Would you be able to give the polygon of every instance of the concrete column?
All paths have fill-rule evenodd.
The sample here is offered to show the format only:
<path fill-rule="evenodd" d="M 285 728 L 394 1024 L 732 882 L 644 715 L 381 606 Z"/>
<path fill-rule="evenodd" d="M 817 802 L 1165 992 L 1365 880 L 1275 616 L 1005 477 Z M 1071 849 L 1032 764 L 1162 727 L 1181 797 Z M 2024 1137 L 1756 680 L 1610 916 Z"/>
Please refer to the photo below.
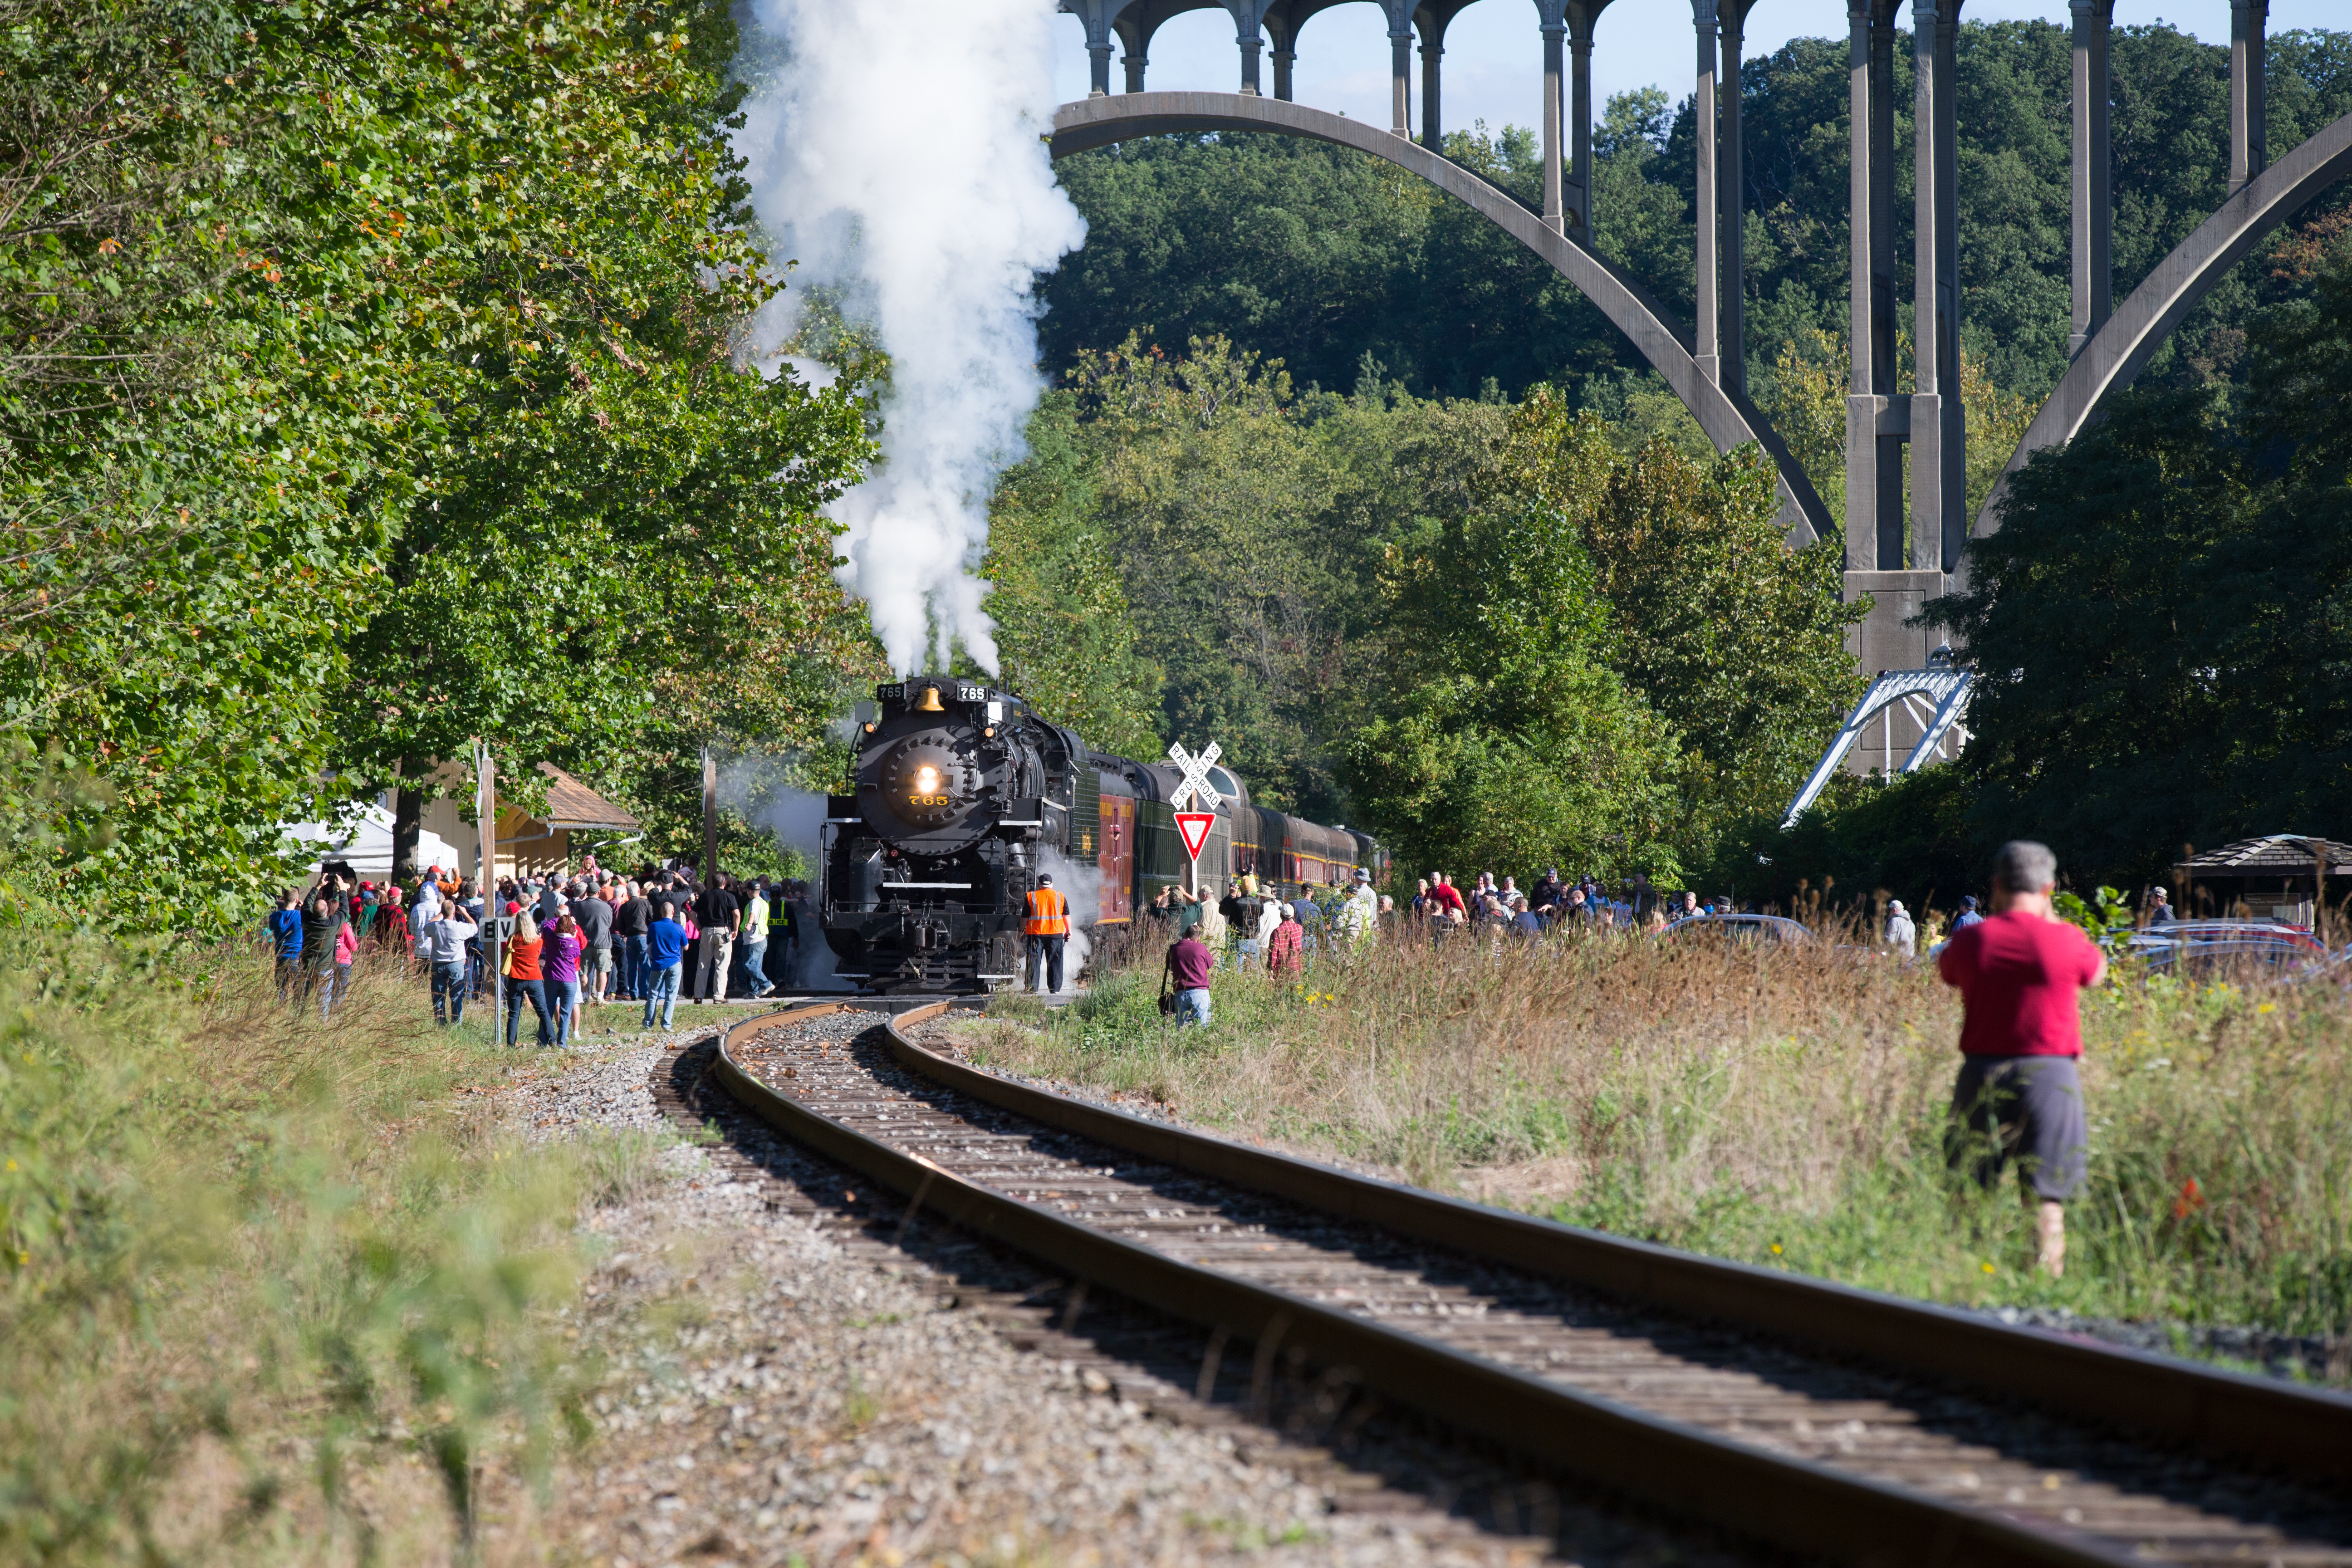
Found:
<path fill-rule="evenodd" d="M 1853 574 L 1900 568 L 1904 529 L 1901 449 L 1907 426 L 1906 409 L 1895 394 L 1895 329 L 1893 255 L 1893 0 L 1850 0 L 1850 388 L 1847 424 L 1846 570 Z"/>
<path fill-rule="evenodd" d="M 1393 21 L 1389 36 L 1391 46 L 1391 131 L 1400 139 L 1410 140 L 1410 87 L 1412 37 L 1409 19 Z"/>
<path fill-rule="evenodd" d="M 1423 74 L 1423 143 L 1430 152 L 1443 153 L 1440 108 L 1442 39 L 1444 24 L 1424 31 L 1421 49 Z"/>
<path fill-rule="evenodd" d="M 1915 61 L 1915 265 L 1914 388 L 1908 411 L 1911 458 L 1910 564 L 1915 571 L 1940 573 L 1957 561 L 1965 532 L 1965 411 L 1960 398 L 1957 215 L 1957 122 L 1954 89 L 1957 21 L 1961 0 L 1911 0 Z"/>
<path fill-rule="evenodd" d="M 1746 387 L 1744 297 L 1744 155 L 1741 94 L 1741 63 L 1745 17 L 1755 0 L 1718 0 L 1722 58 L 1720 126 L 1719 219 L 1721 227 L 1722 301 L 1721 319 L 1722 384 L 1744 394 Z"/>
<path fill-rule="evenodd" d="M 1108 96 L 1109 84 L 1110 46 L 1108 41 L 1089 44 L 1090 69 L 1090 97 Z"/>
<path fill-rule="evenodd" d="M 1589 248 L 1595 243 L 1591 83 L 1591 57 L 1598 16 L 1611 0 L 1570 0 L 1565 12 L 1571 61 L 1570 114 L 1571 165 L 1568 177 L 1569 236 Z"/>
<path fill-rule="evenodd" d="M 2231 0 L 2231 194 L 2234 194 L 2266 168 L 2265 36 L 2269 0 Z"/>
<path fill-rule="evenodd" d="M 1545 13 L 1541 27 L 1544 45 L 1544 79 L 1542 106 L 1543 186 L 1543 221 L 1556 231 L 1564 231 L 1561 154 L 1561 111 L 1560 98 L 1564 26 L 1554 11 Z"/>
<path fill-rule="evenodd" d="M 1963 0 L 1939 0 L 1934 44 L 1937 115 L 1933 125 L 1937 215 L 1935 242 L 1937 256 L 1938 376 L 1940 386 L 1940 550 L 1915 529 L 1914 568 L 1925 571 L 1951 571 L 1957 564 L 1969 525 L 1966 489 L 1966 426 L 1960 368 L 1961 332 L 1957 160 L 1957 33 Z"/>
<path fill-rule="evenodd" d="M 1241 56 L 1241 79 L 1239 91 L 1245 96 L 1258 96 L 1261 92 L 1261 57 L 1264 47 L 1260 21 L 1255 5 L 1245 1 L 1232 7 L 1237 26 L 1237 41 Z"/>
<path fill-rule="evenodd" d="M 1297 53 L 1292 49 L 1277 45 L 1272 51 L 1274 72 L 1274 96 L 1278 100 L 1288 101 L 1293 100 L 1293 73 Z"/>
<path fill-rule="evenodd" d="M 1125 72 L 1125 90 L 1130 94 L 1145 91 L 1145 75 L 1148 60 L 1149 32 L 1141 29 L 1129 18 L 1122 17 L 1114 23 L 1113 29 L 1124 47 L 1121 60 Z"/>
<path fill-rule="evenodd" d="M 1696 358 L 1699 373 L 1711 381 L 1719 381 L 1718 213 L 1717 158 L 1717 0 L 1693 0 L 1697 64 L 1696 95 L 1696 264 L 1695 294 Z"/>
<path fill-rule="evenodd" d="M 2110 315 L 2112 230 L 2109 59 L 2109 35 L 2114 0 L 2072 0 L 2073 42 L 2073 327 L 2068 353 L 2076 354 Z"/>

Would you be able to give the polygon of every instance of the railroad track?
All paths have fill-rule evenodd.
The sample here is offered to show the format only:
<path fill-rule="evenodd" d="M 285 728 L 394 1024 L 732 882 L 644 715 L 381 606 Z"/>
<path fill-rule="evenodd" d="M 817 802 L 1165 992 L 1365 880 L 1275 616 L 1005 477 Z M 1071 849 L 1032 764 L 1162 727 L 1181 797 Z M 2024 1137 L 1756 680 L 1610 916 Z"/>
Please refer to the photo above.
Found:
<path fill-rule="evenodd" d="M 983 1073 L 928 1047 L 922 1037 L 946 1004 L 903 1011 L 851 1037 L 799 1026 L 844 1009 L 818 1002 L 737 1024 L 722 1037 L 710 1071 L 751 1112 L 831 1159 L 906 1196 L 902 1231 L 920 1217 L 942 1220 L 1201 1328 L 1199 1397 L 1244 1384 L 1261 1407 L 1276 1378 L 1312 1369 L 1329 1388 L 1360 1387 L 1660 1510 L 1826 1560 L 1859 1564 L 2352 1563 L 2352 1399 L 1588 1232 L 1423 1193 L 1096 1107 Z"/>

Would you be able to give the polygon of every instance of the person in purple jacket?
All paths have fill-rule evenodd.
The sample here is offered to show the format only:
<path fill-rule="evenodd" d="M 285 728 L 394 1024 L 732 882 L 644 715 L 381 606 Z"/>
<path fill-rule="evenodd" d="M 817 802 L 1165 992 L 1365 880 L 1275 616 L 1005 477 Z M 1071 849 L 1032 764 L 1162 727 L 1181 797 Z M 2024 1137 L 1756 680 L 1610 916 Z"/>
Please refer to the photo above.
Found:
<path fill-rule="evenodd" d="M 567 911 L 560 917 L 543 952 L 542 962 L 548 994 L 555 1018 L 555 1046 L 563 1047 L 577 1026 L 581 996 L 580 970 L 584 945 L 583 932 L 574 917 Z"/>

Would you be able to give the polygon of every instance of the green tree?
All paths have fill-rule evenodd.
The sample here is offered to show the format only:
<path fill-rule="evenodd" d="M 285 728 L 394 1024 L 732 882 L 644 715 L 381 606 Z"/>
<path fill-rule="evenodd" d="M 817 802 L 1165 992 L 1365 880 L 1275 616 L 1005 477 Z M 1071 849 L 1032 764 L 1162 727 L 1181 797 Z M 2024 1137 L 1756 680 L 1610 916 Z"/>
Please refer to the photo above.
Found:
<path fill-rule="evenodd" d="M 1178 360 L 1132 337 L 1116 352 L 1085 358 L 1074 382 L 1087 442 L 1098 452 L 1096 511 L 1116 554 L 1143 651 L 1164 670 L 1159 732 L 1196 744 L 1215 738 L 1259 798 L 1328 821 L 1348 815 L 1333 747 L 1363 714 L 1386 638 L 1378 578 L 1386 544 L 1421 517 L 1458 504 L 1490 456 L 1504 410 L 1483 403 L 1425 404 L 1382 382 L 1377 364 L 1360 366 L 1358 392 L 1294 396 L 1286 374 L 1217 340 L 1198 341 Z"/>
<path fill-rule="evenodd" d="M 1685 758 L 1676 778 L 1685 797 L 1675 836 L 1694 862 L 1707 852 L 1712 836 L 1743 817 L 1782 810 L 1860 689 L 1844 638 L 1865 607 L 1841 602 L 1842 563 L 1835 542 L 1791 552 L 1777 523 L 1776 474 L 1753 447 L 1696 462 L 1659 439 L 1621 456 L 1597 416 L 1571 415 L 1558 394 L 1541 388 L 1514 413 L 1501 469 L 1502 485 L 1570 519 L 1594 572 L 1594 585 L 1611 615 L 1610 663 L 1678 736 Z"/>
<path fill-rule="evenodd" d="M 649 658 L 725 657 L 719 622 L 791 611 L 829 586 L 829 537 L 811 515 L 866 451 L 855 405 L 733 369 L 732 326 L 766 294 L 720 140 L 728 19 L 705 0 L 626 10 L 600 0 L 466 0 L 413 14 L 356 4 L 80 6 L 18 0 L 7 11 L 0 121 L 10 180 L 0 237 L 0 722 L 97 778 L 50 832 L 63 892 L 80 910 L 161 930 L 240 921 L 279 862 L 277 826 L 384 781 L 393 760 L 449 754 L 442 742 L 572 700 L 575 730 L 609 739 L 605 715 L 636 710 Z M 551 638 L 583 638 L 602 679 L 558 669 Z"/>
<path fill-rule="evenodd" d="M 1081 438 L 1074 395 L 1050 395 L 1028 424 L 1028 457 L 1003 475 L 991 503 L 990 551 L 981 571 L 992 586 L 985 608 L 996 623 L 1002 681 L 1051 720 L 1070 725 L 1097 749 L 1131 757 L 1155 759 L 1164 745 L 1156 731 L 1160 672 L 1142 653 L 1112 542 L 1096 516 L 1096 458 Z"/>
<path fill-rule="evenodd" d="M 1392 626 L 1377 712 L 1344 747 L 1348 780 L 1366 816 L 1406 868 L 1516 870 L 1549 863 L 1619 874 L 1643 869 L 1674 886 L 1680 868 L 1673 848 L 1675 737 L 1609 666 L 1613 618 L 1570 518 L 1532 498 L 1462 513 L 1392 547 L 1385 585 Z"/>

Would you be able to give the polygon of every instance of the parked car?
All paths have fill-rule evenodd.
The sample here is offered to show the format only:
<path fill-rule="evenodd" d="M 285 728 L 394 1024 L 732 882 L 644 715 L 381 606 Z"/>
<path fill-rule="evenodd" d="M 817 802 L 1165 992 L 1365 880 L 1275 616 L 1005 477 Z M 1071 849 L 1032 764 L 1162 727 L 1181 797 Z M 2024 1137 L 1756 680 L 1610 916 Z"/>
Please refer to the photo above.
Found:
<path fill-rule="evenodd" d="M 1783 917 L 1748 914 L 1702 913 L 1683 918 L 1670 924 L 1663 934 L 1664 939 L 1686 941 L 1719 941 L 1738 944 L 1797 944 L 1812 942 L 1814 934 L 1801 922 Z"/>
<path fill-rule="evenodd" d="M 2130 933 L 2122 944 L 2125 952 L 2141 958 L 2152 972 L 2204 975 L 2230 972 L 2269 974 L 2280 978 L 2300 978 L 2331 967 L 2337 960 L 2307 928 L 2262 921 L 2200 920 L 2154 926 Z"/>

